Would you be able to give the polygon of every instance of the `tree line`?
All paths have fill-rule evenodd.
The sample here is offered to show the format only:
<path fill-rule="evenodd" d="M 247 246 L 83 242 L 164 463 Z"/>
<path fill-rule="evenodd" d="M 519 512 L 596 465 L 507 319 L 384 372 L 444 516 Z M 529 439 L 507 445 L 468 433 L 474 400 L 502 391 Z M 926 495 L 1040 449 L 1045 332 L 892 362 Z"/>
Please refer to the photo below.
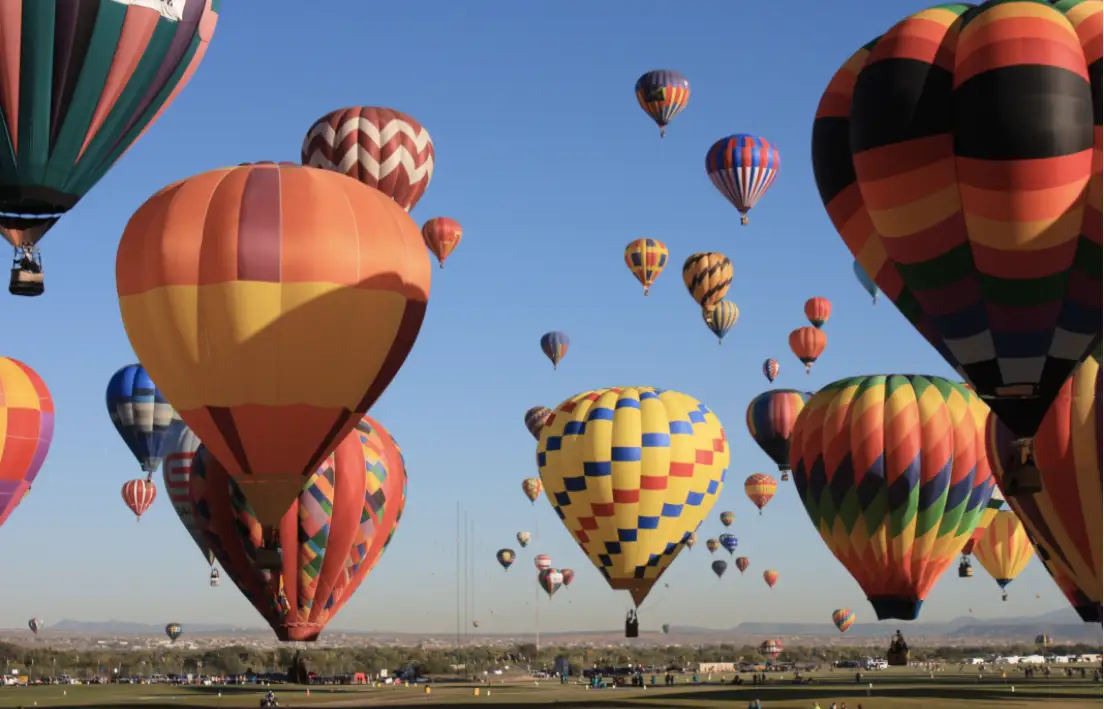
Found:
<path fill-rule="evenodd" d="M 452 649 L 363 645 L 359 647 L 304 649 L 288 646 L 267 650 L 238 645 L 206 650 L 192 650 L 171 648 L 118 651 L 99 649 L 75 650 L 36 647 L 0 642 L 0 665 L 6 674 L 14 671 L 34 677 L 69 675 L 75 677 L 147 676 L 157 674 L 241 675 L 251 673 L 284 672 L 300 658 L 312 672 L 332 676 L 360 672 L 375 673 L 383 669 L 391 671 L 411 666 L 426 674 L 475 674 L 508 666 L 522 668 L 550 668 L 556 657 L 565 657 L 573 668 L 626 666 L 631 664 L 690 667 L 700 662 L 766 661 L 756 646 L 725 644 L 702 646 L 630 646 L 603 648 L 542 646 L 539 650 L 529 642 L 506 648 L 471 646 Z M 827 664 L 833 662 L 883 656 L 885 649 L 882 644 L 844 647 L 808 646 L 787 647 L 776 662 Z M 1026 655 L 1040 652 L 1032 643 L 997 646 L 913 647 L 912 660 L 941 660 L 953 663 L 969 658 L 996 655 Z M 1075 644 L 1051 647 L 1046 652 L 1058 655 L 1082 655 L 1102 652 L 1100 646 Z"/>

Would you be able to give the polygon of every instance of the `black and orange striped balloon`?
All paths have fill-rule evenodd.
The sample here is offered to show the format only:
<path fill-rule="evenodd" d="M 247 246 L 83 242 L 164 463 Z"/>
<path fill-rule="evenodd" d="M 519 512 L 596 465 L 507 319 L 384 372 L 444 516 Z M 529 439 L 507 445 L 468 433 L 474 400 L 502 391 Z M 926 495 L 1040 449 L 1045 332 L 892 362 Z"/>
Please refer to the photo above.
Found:
<path fill-rule="evenodd" d="M 813 131 L 813 166 L 821 197 L 835 227 L 864 270 L 943 357 L 967 379 L 1003 421 L 1020 436 L 1032 436 L 1064 381 L 1100 340 L 1102 327 L 1101 168 L 1101 0 L 992 0 L 981 5 L 950 4 L 919 11 L 855 53 L 832 78 L 820 102 Z"/>

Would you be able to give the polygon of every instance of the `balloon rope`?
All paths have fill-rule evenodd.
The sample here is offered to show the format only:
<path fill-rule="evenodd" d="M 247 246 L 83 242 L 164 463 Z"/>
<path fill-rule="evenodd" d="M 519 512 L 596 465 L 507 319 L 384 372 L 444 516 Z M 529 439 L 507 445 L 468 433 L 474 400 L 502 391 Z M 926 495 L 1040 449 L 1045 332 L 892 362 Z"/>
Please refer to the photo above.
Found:
<path fill-rule="evenodd" d="M 535 620 L 535 648 L 534 669 L 539 670 L 540 638 L 540 585 L 538 581 L 535 587 L 534 592 Z M 539 545 L 540 542 L 539 515 L 536 507 L 534 507 L 534 535 Z"/>

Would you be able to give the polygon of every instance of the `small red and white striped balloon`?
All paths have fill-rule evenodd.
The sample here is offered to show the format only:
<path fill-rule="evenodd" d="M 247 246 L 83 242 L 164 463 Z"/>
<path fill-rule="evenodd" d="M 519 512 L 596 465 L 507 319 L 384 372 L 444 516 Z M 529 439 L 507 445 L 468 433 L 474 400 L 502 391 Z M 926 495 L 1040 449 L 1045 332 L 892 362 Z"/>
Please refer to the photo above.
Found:
<path fill-rule="evenodd" d="M 334 111 L 318 119 L 307 132 L 301 150 L 302 164 L 342 173 L 386 194 L 407 211 L 414 207 L 426 191 L 434 170 L 434 146 L 427 130 L 413 118 L 396 110 L 379 107 L 351 107 Z"/>
<path fill-rule="evenodd" d="M 156 498 L 156 486 L 152 481 L 140 478 L 128 481 L 122 487 L 121 493 L 124 502 L 135 515 L 138 520 L 150 507 Z"/>

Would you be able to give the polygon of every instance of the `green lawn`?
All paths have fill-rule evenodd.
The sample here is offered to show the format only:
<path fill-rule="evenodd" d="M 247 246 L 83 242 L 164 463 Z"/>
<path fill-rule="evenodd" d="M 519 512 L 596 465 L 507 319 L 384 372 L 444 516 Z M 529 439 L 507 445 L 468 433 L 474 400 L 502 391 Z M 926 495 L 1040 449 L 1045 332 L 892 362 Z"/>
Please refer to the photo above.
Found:
<path fill-rule="evenodd" d="M 1102 702 L 1101 685 L 1088 680 L 1058 676 L 1049 680 L 1017 677 L 1004 681 L 989 675 L 979 684 L 975 674 L 937 673 L 933 678 L 918 671 L 867 673 L 874 686 L 856 685 L 850 673 L 820 673 L 812 685 L 796 686 L 779 682 L 763 687 L 713 685 L 589 690 L 581 686 L 562 686 L 554 682 L 501 684 L 482 688 L 480 697 L 473 696 L 473 686 L 436 684 L 429 695 L 421 687 L 339 688 L 312 688 L 309 698 L 303 688 L 277 690 L 282 707 L 337 707 L 418 706 L 426 708 L 482 704 L 504 709 L 545 705 L 566 709 L 744 709 L 748 701 L 758 696 L 765 709 L 810 709 L 817 700 L 824 709 L 833 701 L 846 701 L 850 709 L 901 709 L 1019 709 L 1032 706 L 1041 709 L 1100 709 Z M 76 686 L 0 687 L 0 708 L 99 707 L 137 706 L 147 709 L 169 709 L 175 707 L 256 707 L 263 691 L 238 687 Z"/>

